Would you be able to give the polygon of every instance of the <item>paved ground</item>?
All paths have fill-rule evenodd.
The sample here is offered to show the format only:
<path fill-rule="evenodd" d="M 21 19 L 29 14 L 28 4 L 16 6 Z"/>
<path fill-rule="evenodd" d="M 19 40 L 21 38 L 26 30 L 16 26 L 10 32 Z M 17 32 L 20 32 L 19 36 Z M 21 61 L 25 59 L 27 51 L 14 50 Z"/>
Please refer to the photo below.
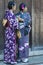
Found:
<path fill-rule="evenodd" d="M 34 51 L 32 52 L 31 50 L 30 54 L 29 61 L 28 63 L 18 63 L 15 65 L 43 65 L 43 50 L 41 51 Z M 0 52 L 0 65 L 7 65 L 9 64 L 5 64 L 3 61 L 3 54 L 1 50 Z M 32 56 L 31 57 L 31 55 L 32 55 Z"/>
<path fill-rule="evenodd" d="M 29 62 L 28 63 L 18 63 L 16 65 L 43 65 L 43 55 L 40 56 L 29 57 Z M 0 65 L 6 65 L 6 64 L 4 64 L 4 62 L 3 61 L 0 61 Z M 7 65 L 8 65 L 8 64 Z"/>

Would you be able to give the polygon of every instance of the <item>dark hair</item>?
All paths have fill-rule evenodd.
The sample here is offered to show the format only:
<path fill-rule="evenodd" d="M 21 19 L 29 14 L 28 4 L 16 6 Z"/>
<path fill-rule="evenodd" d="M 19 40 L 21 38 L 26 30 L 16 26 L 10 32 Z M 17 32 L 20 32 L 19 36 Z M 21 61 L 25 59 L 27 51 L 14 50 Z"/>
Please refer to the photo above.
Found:
<path fill-rule="evenodd" d="M 23 11 L 26 6 L 24 3 L 21 3 L 19 6 L 19 10 L 22 11 Z"/>
<path fill-rule="evenodd" d="M 9 1 L 8 4 L 8 9 L 12 9 L 12 5 L 13 6 L 17 4 L 13 1 Z"/>

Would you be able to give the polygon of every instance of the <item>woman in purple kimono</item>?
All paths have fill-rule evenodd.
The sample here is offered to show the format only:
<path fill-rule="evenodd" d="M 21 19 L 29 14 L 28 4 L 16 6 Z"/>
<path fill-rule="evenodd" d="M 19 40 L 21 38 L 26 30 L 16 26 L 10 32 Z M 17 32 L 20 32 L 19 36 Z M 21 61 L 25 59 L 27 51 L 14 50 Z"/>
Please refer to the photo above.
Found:
<path fill-rule="evenodd" d="M 16 4 L 12 1 L 11 0 L 8 4 L 8 9 L 5 14 L 5 19 L 7 19 L 7 22 L 5 26 L 5 39 L 4 52 L 4 62 L 7 63 L 11 63 L 12 64 L 16 63 L 16 51 L 17 53 L 16 49 L 17 51 L 16 38 L 16 32 L 15 32 L 18 27 L 18 24 L 15 16 L 13 12 L 14 12 L 15 9 L 16 11 Z"/>

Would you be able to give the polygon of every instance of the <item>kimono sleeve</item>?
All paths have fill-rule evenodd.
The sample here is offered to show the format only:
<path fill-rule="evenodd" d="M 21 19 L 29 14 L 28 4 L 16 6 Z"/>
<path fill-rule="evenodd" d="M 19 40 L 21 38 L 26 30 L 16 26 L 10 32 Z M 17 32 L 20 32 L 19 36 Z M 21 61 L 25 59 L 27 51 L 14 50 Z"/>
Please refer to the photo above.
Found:
<path fill-rule="evenodd" d="M 31 17 L 29 13 L 27 13 L 27 16 L 28 24 L 31 24 Z"/>
<path fill-rule="evenodd" d="M 15 29 L 18 29 L 18 19 L 15 17 L 14 21 L 13 26 Z"/>
<path fill-rule="evenodd" d="M 15 13 L 16 18 L 20 17 L 20 12 L 16 14 Z"/>
<path fill-rule="evenodd" d="M 9 24 L 10 22 L 10 27 L 14 29 L 18 29 L 18 22 L 15 16 L 13 15 L 14 16 L 9 15 L 8 18 Z"/>
<path fill-rule="evenodd" d="M 18 22 L 14 14 L 12 15 L 13 14 L 9 13 L 9 11 L 6 11 L 4 18 L 7 19 L 7 20 L 9 23 L 10 28 L 14 29 L 18 29 Z"/>
<path fill-rule="evenodd" d="M 25 21 L 25 26 L 31 25 L 31 17 L 29 13 L 25 13 L 26 18 L 24 19 Z"/>

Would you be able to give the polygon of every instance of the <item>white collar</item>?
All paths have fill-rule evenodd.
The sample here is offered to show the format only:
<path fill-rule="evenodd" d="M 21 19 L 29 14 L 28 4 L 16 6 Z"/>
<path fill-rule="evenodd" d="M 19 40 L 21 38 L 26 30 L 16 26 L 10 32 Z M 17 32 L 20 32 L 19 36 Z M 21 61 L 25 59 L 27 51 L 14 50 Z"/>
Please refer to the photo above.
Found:
<path fill-rule="evenodd" d="M 10 12 L 13 16 L 14 14 L 12 10 L 11 9 Z"/>
<path fill-rule="evenodd" d="M 21 13 L 23 14 L 22 10 Z"/>

